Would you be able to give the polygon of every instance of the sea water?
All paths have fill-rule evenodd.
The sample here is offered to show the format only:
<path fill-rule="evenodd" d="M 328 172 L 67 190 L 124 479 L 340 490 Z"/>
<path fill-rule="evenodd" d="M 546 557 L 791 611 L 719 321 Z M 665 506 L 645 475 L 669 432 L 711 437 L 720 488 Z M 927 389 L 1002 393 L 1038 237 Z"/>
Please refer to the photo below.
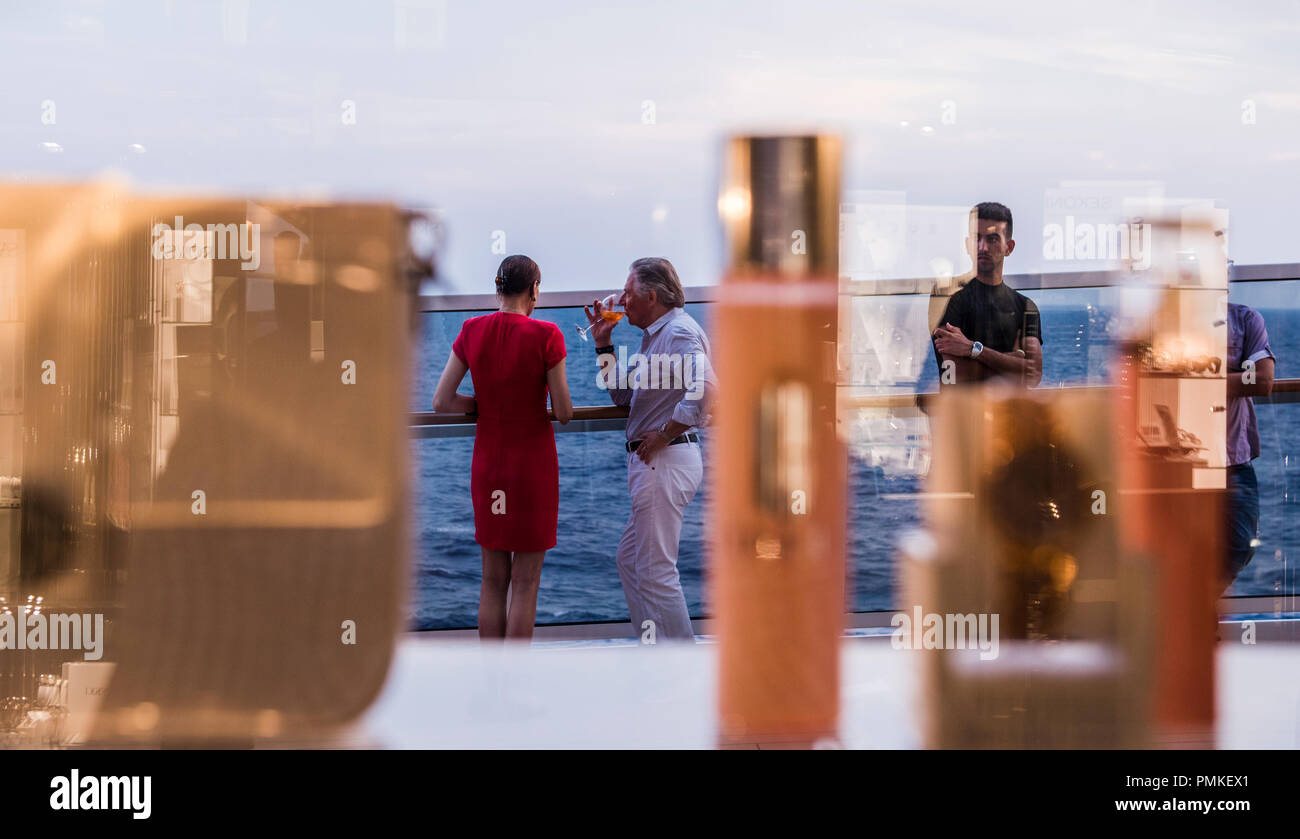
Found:
<path fill-rule="evenodd" d="M 614 555 L 629 512 L 623 430 L 603 432 L 556 434 L 560 490 L 557 546 L 546 555 L 538 597 L 538 624 L 628 619 Z M 475 627 L 481 566 L 469 492 L 473 437 L 412 439 L 414 574 L 410 621 L 415 629 Z M 1300 560 L 1300 450 L 1295 446 L 1300 425 L 1300 404 L 1257 404 L 1263 454 L 1256 462 L 1261 502 L 1260 546 L 1229 595 L 1296 595 L 1298 576 L 1291 565 Z M 921 524 L 915 493 L 922 491 L 923 477 L 891 474 L 853 459 L 850 471 L 847 609 L 858 611 L 888 610 L 897 606 L 896 539 L 903 530 Z M 1028 292 L 1041 309 L 1045 361 L 1042 387 L 1104 383 L 1113 346 L 1108 313 L 1084 290 Z M 433 391 L 463 320 L 484 312 L 424 314 L 417 339 L 412 411 L 430 411 Z M 685 513 L 678 566 L 691 615 L 709 614 L 703 567 L 704 528 L 708 507 L 709 431 L 702 442 L 707 479 Z M 581 341 L 572 325 L 585 319 L 580 308 L 536 310 L 534 317 L 558 324 L 566 339 L 568 377 L 574 406 L 610 404 L 608 394 L 597 387 L 594 345 Z M 1262 309 L 1278 361 L 1276 378 L 1294 376 L 1300 362 L 1300 309 Z M 919 393 L 938 389 L 938 372 L 931 355 L 914 387 Z M 638 350 L 641 331 L 624 322 L 614 330 L 615 342 Z M 690 304 L 686 310 L 708 331 L 710 305 Z M 461 392 L 472 391 L 468 376 Z"/>

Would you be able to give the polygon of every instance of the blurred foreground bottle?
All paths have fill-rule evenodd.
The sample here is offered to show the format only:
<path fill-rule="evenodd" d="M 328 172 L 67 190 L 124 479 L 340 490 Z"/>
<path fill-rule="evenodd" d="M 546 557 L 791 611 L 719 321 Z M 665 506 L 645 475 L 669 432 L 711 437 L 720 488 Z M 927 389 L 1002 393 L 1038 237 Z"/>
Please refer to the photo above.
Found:
<path fill-rule="evenodd" d="M 324 737 L 361 713 L 381 687 L 401 625 L 406 556 L 407 457 L 405 420 L 414 271 L 406 214 L 396 207 L 140 196 L 117 184 L 62 187 L 0 186 L 0 227 L 23 244 L 18 267 L 23 282 L 22 545 L 8 585 L 45 596 L 44 611 L 102 615 L 105 627 L 97 662 L 107 683 L 97 717 L 77 728 L 92 740 L 149 745 Z M 38 672 L 58 672 L 59 661 L 86 669 L 81 652 L 63 650 Z"/>
<path fill-rule="evenodd" d="M 830 136 L 738 137 L 728 143 L 720 205 L 728 239 L 729 267 L 720 290 L 715 323 L 720 388 L 716 420 L 710 575 L 716 609 L 719 652 L 719 740 L 722 745 L 780 742 L 805 747 L 837 738 L 840 639 L 843 631 L 846 454 L 836 432 L 835 357 L 837 322 L 840 143 Z"/>
<path fill-rule="evenodd" d="M 1216 599 L 1221 589 L 1226 544 L 1226 404 L 1227 311 L 1226 212 L 1189 208 L 1177 214 L 1164 210 L 1129 225 L 1145 232 L 1147 246 L 1140 265 L 1131 261 L 1121 299 L 1123 335 L 1117 384 L 1122 457 L 1123 549 L 1150 561 L 1156 568 L 1155 591 L 1149 605 L 1155 619 L 1154 698 L 1154 735 L 1159 745 L 1209 747 L 1214 743 L 1214 653 L 1217 640 Z"/>
<path fill-rule="evenodd" d="M 903 538 L 904 608 L 896 619 L 894 645 L 922 658 L 921 702 L 925 746 L 937 748 L 1107 748 L 1140 746 L 1146 742 L 1149 649 L 1149 576 L 1142 564 L 1129 561 L 1119 553 L 1116 442 L 1112 437 L 1114 406 L 1108 392 L 1031 391 L 999 382 L 946 389 L 933 403 L 934 467 L 927 483 L 926 529 Z"/>
<path fill-rule="evenodd" d="M 1185 212 L 1181 217 L 1128 223 L 1132 254 L 1119 295 L 1123 334 L 1113 386 L 1104 391 L 1024 391 L 1006 385 L 947 389 L 934 403 L 935 465 L 928 484 L 927 531 L 903 542 L 908 607 L 937 630 L 931 637 L 913 627 L 913 637 L 924 650 L 925 743 L 938 747 L 1116 747 L 1213 744 L 1215 604 L 1223 561 L 1225 462 L 1226 261 L 1221 242 L 1223 219 Z M 960 628 L 985 613 L 1000 620 L 996 651 L 963 645 Z"/>

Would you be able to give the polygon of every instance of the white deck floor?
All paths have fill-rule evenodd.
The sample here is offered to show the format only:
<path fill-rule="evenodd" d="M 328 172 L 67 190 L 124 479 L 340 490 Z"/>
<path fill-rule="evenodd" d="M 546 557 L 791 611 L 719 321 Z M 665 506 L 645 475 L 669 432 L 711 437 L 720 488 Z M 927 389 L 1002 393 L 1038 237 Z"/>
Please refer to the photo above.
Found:
<path fill-rule="evenodd" d="M 432 634 L 408 634 L 399 645 L 387 686 L 353 733 L 361 744 L 386 748 L 712 748 L 715 738 L 715 646 L 707 643 L 641 649 L 618 643 L 545 643 L 528 648 L 490 649 L 471 641 L 448 640 Z M 1218 748 L 1300 748 L 1300 644 L 1270 643 L 1251 646 L 1223 642 L 1218 651 Z M 920 745 L 916 713 L 917 657 L 880 641 L 849 639 L 843 647 L 841 738 L 847 748 L 912 748 Z"/>

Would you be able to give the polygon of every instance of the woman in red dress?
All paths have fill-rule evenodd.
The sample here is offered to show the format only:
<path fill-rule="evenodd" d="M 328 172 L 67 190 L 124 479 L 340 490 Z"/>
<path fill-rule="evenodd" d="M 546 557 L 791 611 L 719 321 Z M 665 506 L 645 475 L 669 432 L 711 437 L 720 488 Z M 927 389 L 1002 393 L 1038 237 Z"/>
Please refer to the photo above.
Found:
<path fill-rule="evenodd" d="M 565 375 L 564 337 L 556 325 L 530 318 L 537 301 L 541 275 L 536 262 L 524 255 L 513 255 L 502 261 L 495 279 L 501 305 L 496 313 L 468 319 L 462 326 L 432 400 L 435 412 L 477 413 L 471 482 L 476 538 L 482 553 L 482 580 L 478 617 L 480 639 L 532 638 L 541 568 L 546 551 L 556 545 L 558 508 L 558 466 L 554 435 L 547 411 L 547 392 L 556 418 L 562 425 L 572 418 L 572 405 Z M 471 374 L 475 396 L 464 396 L 456 392 L 467 371 Z"/>

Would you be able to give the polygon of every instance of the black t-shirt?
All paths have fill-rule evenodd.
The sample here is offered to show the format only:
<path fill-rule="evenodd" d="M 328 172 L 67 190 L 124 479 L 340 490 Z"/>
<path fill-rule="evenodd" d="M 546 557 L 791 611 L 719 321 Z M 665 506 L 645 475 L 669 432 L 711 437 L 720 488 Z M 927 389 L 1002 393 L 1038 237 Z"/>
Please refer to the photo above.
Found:
<path fill-rule="evenodd" d="M 966 337 L 998 352 L 1009 353 L 1014 349 L 1019 333 L 1023 350 L 1025 338 L 1032 337 L 1042 343 L 1040 316 L 1036 304 L 1030 299 L 1002 283 L 992 285 L 973 279 L 950 297 L 942 317 L 936 327 L 949 323 L 959 328 Z M 942 360 L 936 352 L 936 361 L 942 373 Z"/>

